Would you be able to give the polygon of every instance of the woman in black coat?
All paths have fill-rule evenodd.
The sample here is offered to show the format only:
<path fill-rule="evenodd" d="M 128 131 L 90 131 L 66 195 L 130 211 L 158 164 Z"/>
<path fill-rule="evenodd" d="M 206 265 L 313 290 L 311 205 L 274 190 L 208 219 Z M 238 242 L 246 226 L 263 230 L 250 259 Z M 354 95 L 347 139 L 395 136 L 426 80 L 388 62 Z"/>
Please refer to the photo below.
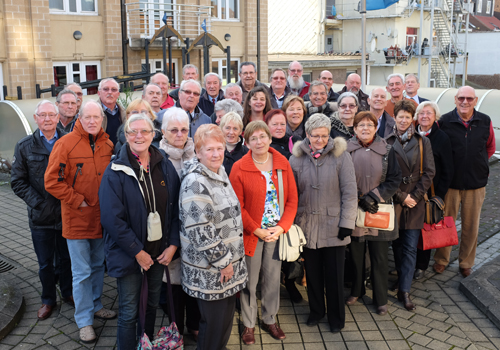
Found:
<path fill-rule="evenodd" d="M 235 162 L 239 160 L 248 152 L 248 148 L 244 145 L 244 141 L 241 135 L 242 134 L 243 126 L 242 119 L 240 115 L 234 112 L 229 112 L 222 117 L 220 123 L 220 127 L 224 135 L 226 143 L 223 165 L 228 177 Z"/>
<path fill-rule="evenodd" d="M 444 200 L 446 194 L 453 178 L 454 167 L 452 153 L 452 147 L 448 136 L 444 131 L 440 130 L 437 122 L 441 116 L 439 108 L 435 102 L 431 101 L 425 101 L 418 106 L 416 111 L 415 118 L 418 124 L 417 131 L 423 136 L 427 137 L 431 143 L 436 172 L 433 181 L 435 195 Z M 428 267 L 431 255 L 431 250 L 423 250 L 417 249 L 417 256 L 416 266 L 413 279 L 417 280 L 424 277 L 425 272 Z M 431 190 L 428 190 L 428 197 L 431 198 Z"/>
<path fill-rule="evenodd" d="M 292 154 L 293 144 L 302 139 L 298 136 L 290 136 L 287 132 L 287 121 L 285 112 L 279 109 L 273 109 L 266 114 L 264 119 L 270 130 L 272 137 L 272 142 L 270 146 L 279 152 L 289 160 Z"/>

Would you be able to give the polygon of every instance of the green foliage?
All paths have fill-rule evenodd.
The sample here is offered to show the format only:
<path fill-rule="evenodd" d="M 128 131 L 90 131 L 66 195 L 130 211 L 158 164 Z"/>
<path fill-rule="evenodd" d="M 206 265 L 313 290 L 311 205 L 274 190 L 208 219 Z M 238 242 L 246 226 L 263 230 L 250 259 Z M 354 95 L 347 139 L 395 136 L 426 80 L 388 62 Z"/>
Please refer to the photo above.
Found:
<path fill-rule="evenodd" d="M 130 87 L 127 87 L 126 89 L 125 87 L 123 92 L 118 99 L 118 103 L 126 110 L 129 104 L 132 100 L 132 96 L 134 92 Z M 125 94 L 123 97 L 123 93 Z"/>

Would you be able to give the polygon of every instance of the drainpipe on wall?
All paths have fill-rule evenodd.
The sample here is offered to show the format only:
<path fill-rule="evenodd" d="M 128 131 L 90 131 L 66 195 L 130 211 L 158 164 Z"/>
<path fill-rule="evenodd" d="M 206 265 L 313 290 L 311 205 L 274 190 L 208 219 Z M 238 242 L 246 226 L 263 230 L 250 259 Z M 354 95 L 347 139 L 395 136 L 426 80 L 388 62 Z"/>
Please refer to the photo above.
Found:
<path fill-rule="evenodd" d="M 260 67 L 261 63 L 260 44 L 260 0 L 257 0 L 257 80 L 261 80 L 260 75 L 261 77 L 261 72 Z"/>
<path fill-rule="evenodd" d="M 122 43 L 122 56 L 123 74 L 126 75 L 128 74 L 128 62 L 127 41 L 128 43 L 127 37 L 126 8 L 125 4 L 125 0 L 121 0 L 120 2 L 121 8 L 121 21 Z"/>

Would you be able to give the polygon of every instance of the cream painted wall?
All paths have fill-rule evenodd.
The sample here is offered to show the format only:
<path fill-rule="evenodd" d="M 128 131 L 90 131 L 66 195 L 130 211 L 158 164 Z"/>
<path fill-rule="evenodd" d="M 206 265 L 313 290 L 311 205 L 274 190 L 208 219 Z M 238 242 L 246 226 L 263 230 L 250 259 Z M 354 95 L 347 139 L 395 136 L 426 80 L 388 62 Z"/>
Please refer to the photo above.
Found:
<path fill-rule="evenodd" d="M 245 24 L 242 22 L 234 22 L 212 21 L 212 33 L 220 42 L 224 48 L 231 45 L 231 57 L 241 57 L 245 54 L 244 50 L 245 34 Z M 226 54 L 217 48 L 213 47 L 210 51 L 212 57 L 215 58 L 226 57 Z M 231 37 L 230 41 L 225 41 L 224 36 L 229 33 Z"/>

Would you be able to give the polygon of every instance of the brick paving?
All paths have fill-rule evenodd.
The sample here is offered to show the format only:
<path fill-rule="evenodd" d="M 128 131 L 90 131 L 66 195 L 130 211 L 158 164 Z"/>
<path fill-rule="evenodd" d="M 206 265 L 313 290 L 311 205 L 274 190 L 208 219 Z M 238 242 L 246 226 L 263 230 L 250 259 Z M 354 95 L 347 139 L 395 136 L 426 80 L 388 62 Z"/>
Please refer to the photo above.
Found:
<path fill-rule="evenodd" d="M 246 346 L 241 343 L 238 333 L 241 326 L 239 314 L 235 315 L 233 331 L 228 345 L 229 350 L 242 349 L 284 349 L 289 350 L 302 349 L 397 350 L 410 349 L 457 350 L 466 349 L 471 350 L 500 349 L 500 330 L 458 290 L 462 278 L 458 272 L 458 263 L 455 259 L 442 275 L 435 275 L 429 267 L 426 277 L 413 283 L 412 295 L 417 307 L 416 312 L 407 312 L 396 298 L 394 292 L 389 292 L 389 313 L 384 316 L 377 315 L 371 299 L 371 290 L 353 306 L 346 308 L 346 327 L 338 334 L 330 333 L 326 318 L 316 327 L 305 326 L 308 313 L 307 300 L 295 305 L 290 301 L 284 288 L 281 293 L 281 304 L 278 321 L 288 337 L 283 341 L 276 341 L 256 326 L 256 345 Z M 30 236 L 25 204 L 13 194 L 8 184 L 0 187 L 0 254 L 17 268 L 1 275 L 16 284 L 22 290 L 26 303 L 26 312 L 17 326 L 7 337 L 0 341 L 0 350 L 37 349 L 116 349 L 117 320 L 105 321 L 96 320 L 94 324 L 98 338 L 96 344 L 88 345 L 79 342 L 79 333 L 73 318 L 74 308 L 60 302 L 51 317 L 43 321 L 37 321 L 36 312 L 40 305 L 40 284 L 37 273 L 38 267 Z M 500 185 L 500 164 L 492 164 L 485 202 L 483 206 L 475 269 L 479 267 L 500 254 L 500 220 L 498 192 Z M 107 276 L 104 281 L 103 305 L 117 311 L 118 305 L 115 280 Z M 157 328 L 168 323 L 168 319 L 160 309 L 157 315 Z M 192 350 L 196 348 L 194 341 L 186 335 L 185 349 Z M 307 296 L 305 288 L 299 287 L 306 300 Z M 456 259 L 458 247 L 453 252 L 452 257 Z"/>

